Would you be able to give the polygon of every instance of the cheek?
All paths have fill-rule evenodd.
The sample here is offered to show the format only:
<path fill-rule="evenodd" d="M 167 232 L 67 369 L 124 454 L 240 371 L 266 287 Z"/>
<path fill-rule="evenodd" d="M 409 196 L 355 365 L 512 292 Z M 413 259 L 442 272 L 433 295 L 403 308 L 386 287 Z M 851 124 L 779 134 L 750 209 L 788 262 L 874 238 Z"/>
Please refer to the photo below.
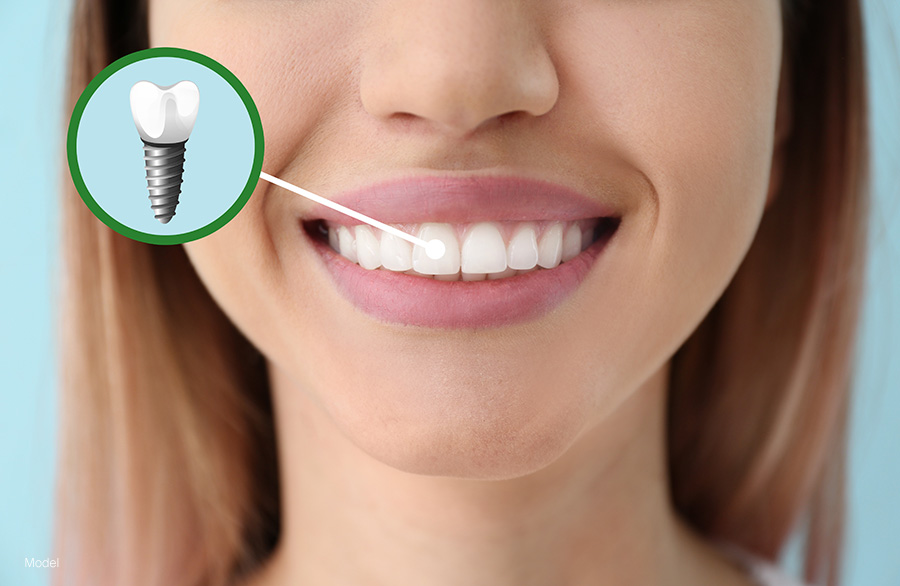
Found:
<path fill-rule="evenodd" d="M 634 218 L 635 244 L 622 252 L 620 274 L 628 275 L 623 298 L 616 302 L 624 315 L 634 315 L 633 330 L 626 338 L 666 354 L 673 351 L 693 330 L 729 282 L 751 244 L 764 209 L 771 158 L 781 53 L 781 20 L 778 1 L 749 0 L 745 2 L 686 2 L 634 4 L 579 12 L 560 25 L 559 39 L 563 74 L 590 127 L 587 139 L 602 148 L 616 150 L 654 186 L 653 198 Z"/>
<path fill-rule="evenodd" d="M 280 170 L 314 139 L 322 121 L 335 118 L 335 111 L 344 109 L 346 97 L 339 94 L 352 73 L 348 47 L 355 34 L 355 24 L 333 8 L 302 3 L 225 2 L 158 0 L 150 8 L 151 44 L 155 46 L 176 46 L 202 53 L 221 63 L 238 77 L 253 97 L 261 116 L 266 141 L 265 168 L 273 173 Z"/>
<path fill-rule="evenodd" d="M 184 245 L 193 267 L 216 302 L 241 331 L 258 347 L 267 348 L 281 338 L 276 328 L 261 328 L 257 325 L 276 323 L 271 309 L 279 304 L 279 291 L 283 291 L 285 285 L 280 258 L 276 255 L 269 230 L 263 220 L 260 209 L 248 204 L 232 221 L 211 235 Z M 281 303 L 288 314 L 292 313 L 292 308 Z M 258 193 L 250 201 L 263 196 Z"/>
<path fill-rule="evenodd" d="M 281 177 L 285 167 L 305 158 L 298 154 L 318 149 L 317 139 L 324 123 L 344 118 L 341 91 L 348 86 L 347 40 L 353 38 L 352 23 L 335 10 L 301 3 L 213 2 L 198 0 L 155 0 L 150 7 L 150 37 L 152 46 L 175 46 L 196 51 L 213 58 L 234 73 L 253 97 L 263 123 L 265 142 L 265 170 Z M 270 356 L 283 357 L 296 347 L 296 332 L 314 324 L 316 317 L 303 311 L 305 305 L 294 302 L 297 297 L 316 302 L 320 287 L 295 281 L 288 283 L 279 248 L 279 239 L 295 236 L 293 196 L 273 190 L 261 181 L 248 203 L 233 221 L 212 235 L 185 245 L 189 258 L 212 296 L 243 333 Z M 312 178 L 318 169 L 304 168 L 303 177 Z"/>

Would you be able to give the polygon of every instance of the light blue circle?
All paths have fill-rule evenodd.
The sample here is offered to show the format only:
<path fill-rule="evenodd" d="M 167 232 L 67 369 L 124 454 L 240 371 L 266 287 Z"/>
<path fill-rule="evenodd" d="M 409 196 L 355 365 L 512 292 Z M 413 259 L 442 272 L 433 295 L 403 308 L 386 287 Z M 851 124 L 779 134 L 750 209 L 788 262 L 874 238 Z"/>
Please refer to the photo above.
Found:
<path fill-rule="evenodd" d="M 251 119 L 242 100 L 229 83 L 214 71 L 194 61 L 169 57 L 156 57 L 135 62 L 116 72 L 97 89 L 86 106 L 79 125 L 76 146 L 79 166 L 85 183 L 97 204 L 114 219 L 135 230 L 156 235 L 177 235 L 205 227 L 221 216 L 238 200 L 251 174 L 254 156 L 254 133 Z M 129 98 L 131 87 L 142 79 L 166 87 L 188 79 L 199 87 L 200 101 L 196 121 L 186 145 L 182 190 L 175 215 L 168 224 L 159 223 L 151 208 L 145 175 L 143 143 L 134 124 Z"/>

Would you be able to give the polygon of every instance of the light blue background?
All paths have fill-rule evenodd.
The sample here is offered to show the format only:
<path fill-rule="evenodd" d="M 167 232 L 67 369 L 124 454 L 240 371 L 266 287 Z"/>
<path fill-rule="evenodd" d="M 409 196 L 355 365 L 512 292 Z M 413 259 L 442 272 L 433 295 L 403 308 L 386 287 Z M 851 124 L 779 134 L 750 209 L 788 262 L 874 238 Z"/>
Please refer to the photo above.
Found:
<path fill-rule="evenodd" d="M 158 57 L 133 63 L 116 72 L 99 87 L 88 103 L 79 126 L 77 141 L 78 160 L 84 181 L 96 202 L 113 218 L 133 229 L 150 234 L 178 234 L 190 232 L 212 223 L 228 210 L 240 196 L 246 185 L 252 168 L 255 144 L 252 123 L 241 98 L 227 82 L 214 71 L 196 62 L 180 58 Z M 140 80 L 148 80 L 160 86 L 169 86 L 183 80 L 193 81 L 200 89 L 200 102 L 197 119 L 186 146 L 182 191 L 174 218 L 167 224 L 159 223 L 151 209 L 145 177 L 143 144 L 133 121 L 129 98 L 131 87 Z"/>
<path fill-rule="evenodd" d="M 67 9 L 53 0 L 5 1 L 0 4 L 0 174 L 2 180 L 3 228 L 0 232 L 0 422 L 0 586 L 37 586 L 47 584 L 49 570 L 24 569 L 24 557 L 45 557 L 51 554 L 51 515 L 57 418 L 54 373 L 59 270 L 57 193 L 60 181 L 68 180 L 63 161 L 64 120 L 60 100 Z M 853 404 L 850 476 L 850 519 L 845 586 L 900 586 L 900 354 L 900 137 L 900 0 L 866 0 L 866 16 L 871 36 L 870 66 L 874 138 L 875 192 L 867 298 L 863 326 L 858 391 Z"/>

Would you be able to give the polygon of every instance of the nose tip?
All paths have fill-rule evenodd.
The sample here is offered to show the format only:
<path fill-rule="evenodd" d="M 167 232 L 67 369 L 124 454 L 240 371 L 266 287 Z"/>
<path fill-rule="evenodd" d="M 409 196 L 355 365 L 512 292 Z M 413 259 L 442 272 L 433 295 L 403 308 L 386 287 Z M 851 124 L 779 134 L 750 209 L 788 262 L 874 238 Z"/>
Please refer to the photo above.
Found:
<path fill-rule="evenodd" d="M 377 27 L 387 40 L 364 55 L 360 83 L 361 100 L 366 111 L 377 118 L 412 117 L 428 121 L 430 125 L 446 133 L 461 135 L 472 132 L 491 120 L 516 113 L 534 116 L 544 115 L 552 109 L 558 98 L 559 86 L 555 68 L 535 26 L 521 7 L 512 11 L 510 4 L 493 0 L 411 0 L 401 7 L 394 3 L 394 10 L 405 8 L 400 15 L 382 15 L 387 28 Z"/>

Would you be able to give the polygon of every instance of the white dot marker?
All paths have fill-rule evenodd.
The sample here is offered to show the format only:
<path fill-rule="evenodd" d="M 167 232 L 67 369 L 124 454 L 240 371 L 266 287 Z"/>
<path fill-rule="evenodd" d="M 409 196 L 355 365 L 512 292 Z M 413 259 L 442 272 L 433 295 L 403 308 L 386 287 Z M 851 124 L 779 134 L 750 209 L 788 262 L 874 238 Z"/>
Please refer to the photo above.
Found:
<path fill-rule="evenodd" d="M 435 239 L 428 241 L 418 238 L 342 205 L 315 194 L 304 189 L 277 178 L 265 172 L 261 172 L 260 178 L 282 188 L 302 196 L 310 200 L 320 204 L 403 239 L 415 245 L 425 248 L 426 254 L 430 259 L 435 260 L 442 258 L 446 251 L 445 245 L 441 240 Z"/>
<path fill-rule="evenodd" d="M 445 243 L 438 239 L 432 239 L 426 244 L 425 251 L 428 258 L 434 260 L 438 260 L 444 256 L 446 249 Z"/>

